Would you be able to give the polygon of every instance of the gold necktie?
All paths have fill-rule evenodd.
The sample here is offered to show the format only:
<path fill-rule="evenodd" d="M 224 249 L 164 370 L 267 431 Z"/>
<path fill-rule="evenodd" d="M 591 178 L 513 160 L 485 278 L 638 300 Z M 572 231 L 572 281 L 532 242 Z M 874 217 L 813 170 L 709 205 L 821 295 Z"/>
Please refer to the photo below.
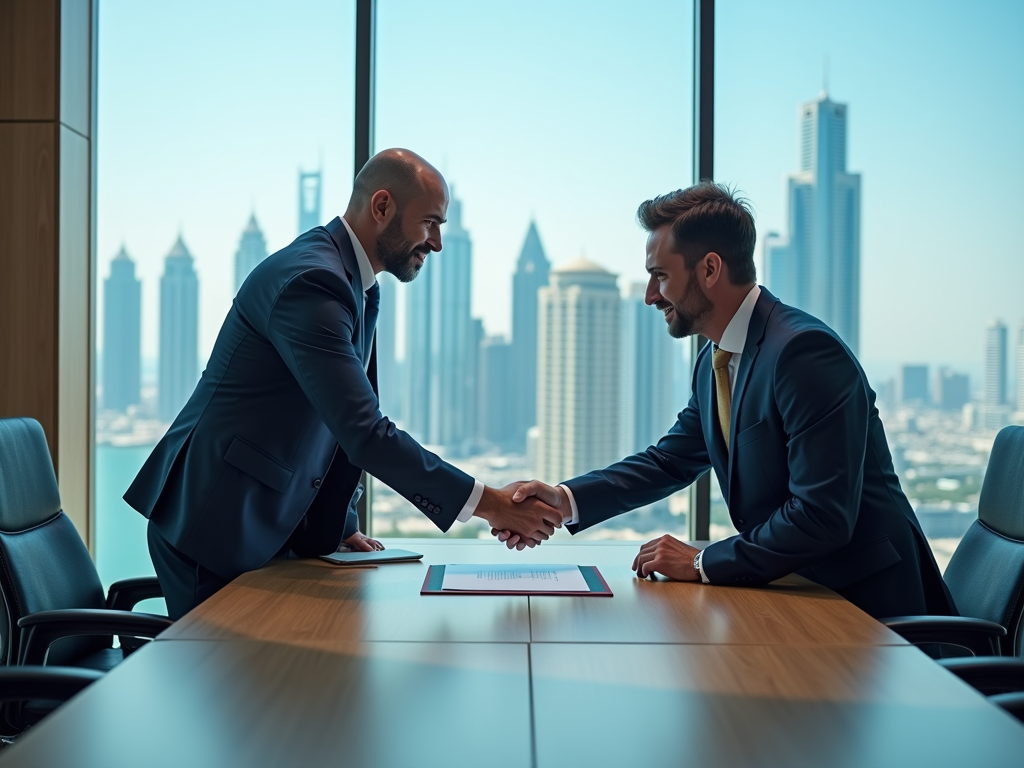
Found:
<path fill-rule="evenodd" d="M 728 364 L 733 353 L 715 347 L 713 353 L 713 366 L 716 383 L 718 412 L 719 422 L 727 450 L 729 450 L 729 438 L 731 411 L 731 392 L 728 369 Z"/>

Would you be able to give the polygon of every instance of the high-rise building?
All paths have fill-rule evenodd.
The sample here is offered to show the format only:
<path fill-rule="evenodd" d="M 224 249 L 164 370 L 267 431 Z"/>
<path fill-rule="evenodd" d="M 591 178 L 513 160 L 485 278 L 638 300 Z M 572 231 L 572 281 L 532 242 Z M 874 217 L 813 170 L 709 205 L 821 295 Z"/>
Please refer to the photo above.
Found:
<path fill-rule="evenodd" d="M 899 398 L 902 405 L 913 404 L 926 405 L 930 404 L 928 381 L 928 365 L 904 365 L 900 367 L 899 382 Z"/>
<path fill-rule="evenodd" d="M 123 246 L 111 263 L 110 274 L 104 282 L 104 319 L 102 380 L 103 390 L 102 404 L 104 408 L 124 412 L 131 406 L 140 403 L 141 361 L 141 282 L 136 278 L 134 264 Z"/>
<path fill-rule="evenodd" d="M 515 434 L 513 444 L 515 450 L 524 451 L 527 430 L 537 423 L 536 401 L 537 390 L 538 322 L 538 291 L 548 285 L 550 265 L 543 248 L 535 221 L 531 221 L 517 263 L 513 279 L 512 314 L 512 337 L 513 357 L 517 365 L 509 373 L 515 380 L 513 399 L 510 404 L 513 415 Z"/>
<path fill-rule="evenodd" d="M 673 424 L 678 411 L 673 402 L 673 389 L 674 359 L 678 351 L 673 339 L 669 334 L 663 313 L 645 304 L 646 283 L 635 283 L 630 285 L 622 303 L 622 333 L 621 340 L 622 360 L 620 386 L 621 399 L 620 420 L 621 437 L 620 454 L 627 455 L 641 451 L 658 441 Z"/>
<path fill-rule="evenodd" d="M 535 470 L 539 478 L 548 482 L 557 482 L 598 467 L 602 467 L 620 458 L 619 389 L 621 302 L 615 275 L 582 258 L 550 272 L 550 285 L 540 289 L 538 296 L 538 342 L 537 409 L 538 433 Z"/>
<path fill-rule="evenodd" d="M 765 270 L 769 288 L 778 293 L 781 299 L 814 315 L 832 327 L 856 354 L 859 347 L 860 250 L 860 174 L 847 173 L 847 106 L 832 101 L 824 94 L 800 106 L 799 171 L 788 176 L 788 240 L 776 236 L 765 241 Z"/>
<path fill-rule="evenodd" d="M 515 401 L 516 383 L 509 373 L 513 368 L 513 347 L 503 336 L 485 337 L 481 344 L 478 386 L 479 430 L 480 442 L 506 450 L 516 449 L 518 441 L 517 424 L 509 404 Z"/>
<path fill-rule="evenodd" d="M 443 238 L 444 248 L 438 255 L 430 255 L 419 276 L 409 285 L 407 306 L 405 416 L 410 432 L 425 442 L 444 447 L 456 455 L 464 451 L 475 436 L 475 420 L 467 403 L 475 402 L 473 388 L 476 358 L 473 348 L 476 336 L 470 310 L 472 267 L 472 245 L 470 237 L 461 220 L 461 201 L 453 196 L 448 209 L 448 220 Z"/>
<path fill-rule="evenodd" d="M 165 260 L 164 272 L 160 282 L 160 309 L 158 387 L 158 415 L 164 422 L 172 421 L 186 403 L 199 379 L 198 362 L 198 280 L 194 269 L 192 257 L 180 236 Z"/>
<path fill-rule="evenodd" d="M 235 255 L 235 285 L 234 289 L 236 294 L 249 273 L 268 255 L 265 238 L 257 223 L 254 212 L 242 234 L 238 249 Z"/>
<path fill-rule="evenodd" d="M 322 224 L 321 213 L 322 171 L 308 172 L 299 171 L 299 203 L 298 234 L 302 234 L 307 231 Z"/>
<path fill-rule="evenodd" d="M 970 401 L 969 382 L 968 374 L 958 373 L 946 368 L 941 368 L 936 375 L 935 400 L 936 404 L 940 409 L 948 411 L 959 411 Z"/>
<path fill-rule="evenodd" d="M 985 344 L 985 359 L 984 384 L 982 404 L 988 407 L 996 407 L 1003 406 L 1007 401 L 1007 326 L 999 320 L 993 320 L 986 329 Z"/>
<path fill-rule="evenodd" d="M 402 384 L 397 356 L 397 280 L 389 273 L 383 272 L 377 276 L 380 289 L 378 317 L 376 323 L 376 351 L 378 390 L 380 407 L 383 414 L 393 420 L 402 419 Z"/>
<path fill-rule="evenodd" d="M 1024 413 L 1024 320 L 1022 320 L 1018 329 L 1017 359 L 1016 386 L 1017 395 L 1016 400 L 1016 408 L 1018 412 Z"/>

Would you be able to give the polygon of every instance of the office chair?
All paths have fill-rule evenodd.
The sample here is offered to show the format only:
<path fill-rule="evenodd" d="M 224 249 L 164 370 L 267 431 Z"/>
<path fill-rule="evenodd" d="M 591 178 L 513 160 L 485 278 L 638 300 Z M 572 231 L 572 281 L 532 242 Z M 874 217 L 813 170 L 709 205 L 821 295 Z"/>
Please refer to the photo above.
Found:
<path fill-rule="evenodd" d="M 1020 653 L 1022 641 L 1022 613 L 1024 609 L 1024 426 L 1009 426 L 999 432 L 992 448 L 979 502 L 979 517 L 966 532 L 949 563 L 944 577 L 961 617 L 898 617 L 882 620 L 886 625 L 916 645 L 938 644 L 960 646 L 979 656 L 1012 656 Z"/>
<path fill-rule="evenodd" d="M 940 659 L 938 663 L 987 696 L 991 702 L 1003 708 L 1019 720 L 1024 723 L 1024 658 L 992 657 L 976 657 L 974 658 Z"/>
<path fill-rule="evenodd" d="M 124 649 L 113 647 L 113 634 L 128 638 L 152 638 L 172 624 L 168 618 L 129 611 L 138 601 L 162 595 L 156 578 L 130 579 L 113 584 L 106 598 L 90 555 L 71 521 L 63 512 L 45 435 L 39 423 L 29 418 L 0 419 L 0 595 L 0 662 L 9 665 L 56 665 L 108 671 L 134 646 L 123 641 Z M 12 707 L 7 707 L 7 718 L 10 722 Z"/>
<path fill-rule="evenodd" d="M 0 669 L 0 705 L 12 703 L 33 701 L 46 704 L 52 707 L 68 700 L 86 687 L 102 677 L 103 673 L 96 670 L 70 667 L 34 667 L 11 667 Z M 0 737 L 0 747 L 14 743 L 18 732 Z"/>

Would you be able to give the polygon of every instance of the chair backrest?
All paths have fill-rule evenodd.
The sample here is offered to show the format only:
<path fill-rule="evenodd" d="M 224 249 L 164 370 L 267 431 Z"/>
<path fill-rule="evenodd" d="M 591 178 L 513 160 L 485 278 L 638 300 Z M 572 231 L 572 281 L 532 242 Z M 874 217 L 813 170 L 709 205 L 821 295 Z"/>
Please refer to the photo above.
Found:
<path fill-rule="evenodd" d="M 72 523 L 62 510 L 56 479 L 44 432 L 37 421 L 26 418 L 0 419 L 0 587 L 6 614 L 0 627 L 0 659 L 9 664 L 16 663 L 20 638 L 17 622 L 23 616 L 40 611 L 73 608 L 104 608 L 104 596 L 101 583 L 88 551 Z M 64 639 L 51 646 L 47 664 L 65 664 L 80 656 L 110 645 L 110 638 L 85 636 Z"/>
<path fill-rule="evenodd" d="M 1008 630 L 1006 653 L 1020 654 L 1022 643 L 1022 613 L 1024 609 L 1024 426 L 1009 426 L 1000 431 L 993 445 L 979 501 L 979 519 L 972 524 L 958 546 L 945 571 L 944 577 L 961 615 L 1002 623 Z"/>

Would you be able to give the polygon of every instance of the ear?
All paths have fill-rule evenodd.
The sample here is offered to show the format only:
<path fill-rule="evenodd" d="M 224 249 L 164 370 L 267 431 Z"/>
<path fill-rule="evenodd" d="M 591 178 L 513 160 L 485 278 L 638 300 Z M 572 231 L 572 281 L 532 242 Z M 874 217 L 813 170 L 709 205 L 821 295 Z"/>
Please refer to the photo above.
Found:
<path fill-rule="evenodd" d="M 394 200 L 387 190 L 379 190 L 370 197 L 370 211 L 375 221 L 379 224 L 384 224 L 388 223 L 396 208 Z"/>
<path fill-rule="evenodd" d="M 713 251 L 706 254 L 702 262 L 702 269 L 705 277 L 704 282 L 707 288 L 712 288 L 722 279 L 723 273 L 723 263 L 720 255 Z"/>

